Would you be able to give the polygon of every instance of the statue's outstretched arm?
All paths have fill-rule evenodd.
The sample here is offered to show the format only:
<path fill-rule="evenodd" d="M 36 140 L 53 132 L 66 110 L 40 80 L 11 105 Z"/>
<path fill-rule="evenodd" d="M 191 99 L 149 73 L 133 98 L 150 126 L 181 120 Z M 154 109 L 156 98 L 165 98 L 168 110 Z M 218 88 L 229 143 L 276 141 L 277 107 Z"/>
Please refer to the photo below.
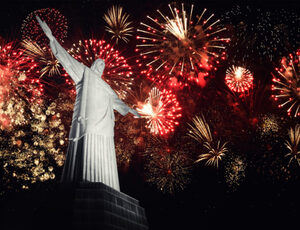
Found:
<path fill-rule="evenodd" d="M 135 116 L 139 118 L 141 117 L 136 110 L 133 109 L 128 106 L 121 100 L 119 98 L 116 94 L 114 94 L 113 99 L 113 109 L 117 110 L 121 115 L 125 116 L 128 112 L 131 113 Z"/>
<path fill-rule="evenodd" d="M 76 84 L 82 79 L 84 68 L 85 66 L 70 55 L 59 43 L 52 34 L 51 30 L 45 22 L 41 20 L 37 15 L 36 17 L 42 29 L 50 41 L 50 47 L 54 55 L 58 60 L 64 68 L 66 71 L 71 77 Z"/>

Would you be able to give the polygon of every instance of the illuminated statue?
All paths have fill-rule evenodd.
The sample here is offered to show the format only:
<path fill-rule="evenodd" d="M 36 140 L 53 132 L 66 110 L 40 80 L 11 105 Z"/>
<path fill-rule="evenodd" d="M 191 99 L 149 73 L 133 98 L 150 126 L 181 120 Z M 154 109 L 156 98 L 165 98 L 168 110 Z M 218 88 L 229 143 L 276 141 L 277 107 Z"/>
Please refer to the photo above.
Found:
<path fill-rule="evenodd" d="M 76 84 L 76 98 L 73 115 L 72 124 L 69 137 L 69 143 L 68 150 L 61 181 L 63 183 L 86 182 L 101 182 L 119 191 L 119 183 L 114 144 L 114 109 L 124 116 L 129 112 L 137 117 L 141 117 L 136 111 L 130 108 L 119 99 L 117 95 L 105 81 L 101 77 L 104 70 L 105 64 L 102 59 L 97 59 L 90 68 L 79 62 L 68 53 L 56 40 L 47 24 L 37 16 L 37 19 L 43 30 L 49 39 L 52 52 Z"/>

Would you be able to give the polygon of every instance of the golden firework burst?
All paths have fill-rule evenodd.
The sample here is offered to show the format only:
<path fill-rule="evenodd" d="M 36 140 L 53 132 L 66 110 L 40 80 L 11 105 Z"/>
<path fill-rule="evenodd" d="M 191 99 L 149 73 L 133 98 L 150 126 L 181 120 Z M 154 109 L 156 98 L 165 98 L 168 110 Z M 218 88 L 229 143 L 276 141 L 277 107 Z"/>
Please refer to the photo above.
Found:
<path fill-rule="evenodd" d="M 119 40 L 123 40 L 126 44 L 129 40 L 128 37 L 132 36 L 133 28 L 131 25 L 133 21 L 129 21 L 129 14 L 123 12 L 123 7 L 114 5 L 109 9 L 108 10 L 106 14 L 104 14 L 103 18 L 107 24 L 106 28 L 105 26 L 107 32 L 111 34 L 112 34 L 112 39 L 115 39 L 117 45 Z"/>
<path fill-rule="evenodd" d="M 38 63 L 41 70 L 40 71 L 40 78 L 44 76 L 45 75 L 51 76 L 56 75 L 60 75 L 61 73 L 59 68 L 61 67 L 58 60 L 55 58 L 49 48 L 43 48 L 36 43 L 36 42 L 29 40 L 23 40 L 21 43 L 24 49 L 24 55 L 29 57 L 34 60 Z"/>
<path fill-rule="evenodd" d="M 173 194 L 177 191 L 184 190 L 191 179 L 191 168 L 190 166 L 192 162 L 188 156 L 187 152 L 183 149 L 181 145 L 176 145 L 171 147 L 169 143 L 164 139 L 159 138 L 155 137 L 150 137 L 148 140 L 148 146 L 146 149 L 146 155 L 147 161 L 145 165 L 146 177 L 146 182 L 155 185 L 157 189 L 165 193 Z"/>
<path fill-rule="evenodd" d="M 190 136 L 199 142 L 212 142 L 212 136 L 210 130 L 210 128 L 208 124 L 203 116 L 198 117 L 197 115 L 196 117 L 194 117 L 192 121 L 193 121 L 194 126 L 189 124 L 190 130 L 188 134 Z"/>
<path fill-rule="evenodd" d="M 203 115 L 199 116 L 196 116 L 193 120 L 193 125 L 188 124 L 190 127 L 188 134 L 190 136 L 197 141 L 203 145 L 204 149 L 204 153 L 201 153 L 198 157 L 198 159 L 194 162 L 196 163 L 202 161 L 206 161 L 206 165 L 210 165 L 218 167 L 219 163 L 219 162 L 228 150 L 226 146 L 227 142 L 221 144 L 221 142 L 219 139 L 216 143 L 213 139 L 210 128 Z"/>
<path fill-rule="evenodd" d="M 290 128 L 289 133 L 288 131 L 289 136 L 289 140 L 288 141 L 287 139 L 285 144 L 289 151 L 289 153 L 284 156 L 289 157 L 290 157 L 289 164 L 295 159 L 300 167 L 300 151 L 299 147 L 300 139 L 300 126 L 298 123 L 294 128 Z"/>
<path fill-rule="evenodd" d="M 231 188 L 234 192 L 244 179 L 246 175 L 246 170 L 247 164 L 244 158 L 240 156 L 231 155 L 230 157 L 229 155 L 229 159 L 225 164 L 225 180 L 229 188 Z"/>

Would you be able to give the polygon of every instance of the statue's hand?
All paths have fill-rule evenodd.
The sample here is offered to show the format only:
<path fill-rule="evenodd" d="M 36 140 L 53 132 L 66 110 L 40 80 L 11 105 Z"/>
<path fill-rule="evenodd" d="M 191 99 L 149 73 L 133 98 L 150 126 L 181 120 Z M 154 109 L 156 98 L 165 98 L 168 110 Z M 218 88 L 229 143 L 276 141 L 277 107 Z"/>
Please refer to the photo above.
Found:
<path fill-rule="evenodd" d="M 46 23 L 47 22 L 42 21 L 39 17 L 39 16 L 36 15 L 36 18 L 42 29 L 46 35 L 49 39 L 51 41 L 53 41 L 54 37 L 53 37 L 51 29 L 50 29 Z"/>
<path fill-rule="evenodd" d="M 140 114 L 135 110 L 131 108 L 130 108 L 129 112 L 132 114 L 136 117 L 141 118 Z"/>

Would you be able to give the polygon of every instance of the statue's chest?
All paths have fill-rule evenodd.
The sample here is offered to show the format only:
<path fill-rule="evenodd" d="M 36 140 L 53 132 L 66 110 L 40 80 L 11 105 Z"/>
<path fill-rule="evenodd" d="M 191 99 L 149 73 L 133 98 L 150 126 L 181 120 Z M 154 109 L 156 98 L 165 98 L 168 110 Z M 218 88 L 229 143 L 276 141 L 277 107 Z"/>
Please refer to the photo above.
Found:
<path fill-rule="evenodd" d="M 102 87 L 100 82 L 99 81 L 95 76 L 91 75 L 92 76 L 86 76 L 83 83 L 82 89 L 83 89 L 82 93 L 87 107 L 99 108 L 100 107 L 107 107 L 110 102 L 110 99 L 108 94 L 106 90 Z"/>

